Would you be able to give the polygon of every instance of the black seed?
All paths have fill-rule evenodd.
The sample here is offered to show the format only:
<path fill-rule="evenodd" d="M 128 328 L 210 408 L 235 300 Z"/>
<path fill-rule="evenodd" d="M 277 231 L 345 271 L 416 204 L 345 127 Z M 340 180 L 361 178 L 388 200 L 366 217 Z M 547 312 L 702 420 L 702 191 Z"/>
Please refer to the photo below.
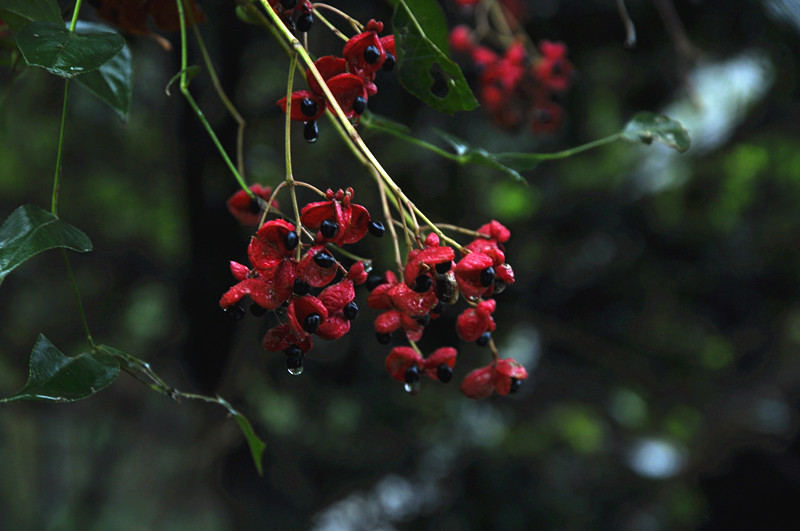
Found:
<path fill-rule="evenodd" d="M 437 367 L 437 378 L 443 383 L 448 383 L 452 379 L 453 373 L 453 369 L 443 362 L 442 364 Z"/>
<path fill-rule="evenodd" d="M 495 276 L 494 285 L 494 294 L 498 294 L 501 293 L 507 288 L 507 284 L 502 280 L 496 277 Z"/>
<path fill-rule="evenodd" d="M 355 113 L 359 115 L 363 114 L 366 109 L 367 102 L 365 98 L 361 96 L 357 96 L 353 101 L 352 108 Z"/>
<path fill-rule="evenodd" d="M 364 57 L 365 61 L 369 64 L 374 64 L 380 57 L 380 52 L 377 47 L 373 46 L 368 46 L 364 52 Z"/>
<path fill-rule="evenodd" d="M 284 244 L 287 249 L 291 251 L 297 247 L 299 240 L 297 233 L 293 232 L 288 232 L 284 237 Z"/>
<path fill-rule="evenodd" d="M 438 301 L 436 305 L 430 312 L 430 313 L 438 315 L 442 314 L 444 309 L 444 304 L 442 301 Z"/>
<path fill-rule="evenodd" d="M 318 139 L 319 133 L 317 123 L 316 121 L 309 121 L 304 123 L 304 127 L 303 134 L 305 139 L 310 143 L 314 143 Z"/>
<path fill-rule="evenodd" d="M 267 311 L 267 309 L 262 307 L 255 303 L 253 303 L 250 307 L 250 311 L 254 316 L 259 317 L 263 316 Z"/>
<path fill-rule="evenodd" d="M 387 52 L 385 60 L 382 66 L 384 71 L 392 71 L 396 64 L 396 59 L 393 54 Z"/>
<path fill-rule="evenodd" d="M 344 317 L 348 320 L 352 320 L 356 318 L 358 314 L 358 307 L 355 302 L 351 302 L 346 305 L 343 309 L 343 313 Z"/>
<path fill-rule="evenodd" d="M 380 237 L 385 233 L 385 228 L 382 222 L 378 221 L 371 221 L 368 226 L 368 231 L 369 229 L 370 234 L 376 237 Z"/>
<path fill-rule="evenodd" d="M 281 4 L 284 9 L 291 9 L 295 7 L 296 7 L 297 1 L 298 0 L 281 0 Z"/>
<path fill-rule="evenodd" d="M 404 377 L 405 383 L 409 384 L 413 384 L 419 381 L 419 371 L 416 365 L 414 365 L 405 370 Z"/>
<path fill-rule="evenodd" d="M 255 198 L 254 198 L 250 200 L 249 211 L 254 214 L 259 214 L 261 210 L 261 208 L 259 200 Z"/>
<path fill-rule="evenodd" d="M 245 314 L 245 310 L 239 304 L 235 304 L 230 306 L 224 310 L 229 318 L 234 321 L 238 321 L 242 319 Z"/>
<path fill-rule="evenodd" d="M 303 330 L 310 334 L 315 332 L 321 323 L 321 316 L 316 313 L 312 313 L 307 315 L 303 321 L 302 326 Z"/>
<path fill-rule="evenodd" d="M 314 255 L 313 260 L 319 267 L 324 268 L 328 268 L 334 265 L 335 261 L 334 257 L 330 254 L 324 251 L 320 251 Z"/>
<path fill-rule="evenodd" d="M 475 341 L 477 345 L 483 347 L 487 346 L 491 338 L 491 335 L 489 331 L 485 332 Z"/>
<path fill-rule="evenodd" d="M 318 111 L 318 104 L 309 98 L 304 98 L 300 103 L 300 108 L 302 113 L 306 116 L 311 117 L 315 115 Z"/>
<path fill-rule="evenodd" d="M 544 124 L 548 124 L 553 121 L 554 117 L 551 111 L 547 109 L 542 108 L 536 110 L 535 115 L 535 119 L 540 123 Z"/>
<path fill-rule="evenodd" d="M 517 392 L 521 386 L 522 385 L 522 381 L 520 380 L 515 378 L 511 378 L 511 383 L 509 393 L 513 394 Z"/>
<path fill-rule="evenodd" d="M 311 28 L 313 24 L 313 16 L 309 13 L 303 13 L 298 17 L 296 25 L 298 30 L 301 32 L 308 32 Z"/>
<path fill-rule="evenodd" d="M 378 286 L 385 283 L 385 279 L 381 276 L 377 275 L 369 275 L 365 283 L 367 288 L 371 292 Z"/>
<path fill-rule="evenodd" d="M 451 269 L 452 265 L 452 261 L 448 261 L 446 262 L 442 262 L 438 264 L 436 264 L 435 269 L 438 274 L 444 274 Z"/>
<path fill-rule="evenodd" d="M 481 272 L 480 277 L 480 282 L 482 286 L 487 287 L 493 284 L 495 276 L 494 268 L 490 266 Z"/>
<path fill-rule="evenodd" d="M 555 75 L 556 76 L 563 74 L 564 70 L 564 66 L 565 66 L 562 60 L 558 59 L 558 60 L 554 61 L 551 66 L 551 74 Z"/>
<path fill-rule="evenodd" d="M 449 275 L 442 276 L 436 279 L 435 291 L 439 301 L 449 304 L 453 304 L 456 302 L 458 294 L 456 282 L 452 274 L 447 274 Z"/>
<path fill-rule="evenodd" d="M 431 319 L 429 314 L 427 314 L 421 318 L 417 318 L 416 321 L 417 323 L 424 327 L 430 324 Z"/>
<path fill-rule="evenodd" d="M 297 26 L 293 18 L 286 16 L 284 20 L 287 26 L 291 33 L 295 33 L 297 29 Z"/>
<path fill-rule="evenodd" d="M 422 274 L 415 279 L 415 283 L 412 289 L 416 292 L 421 293 L 425 293 L 431 288 L 432 284 L 432 280 L 430 276 L 426 274 Z"/>
<path fill-rule="evenodd" d="M 293 287 L 293 293 L 294 293 L 300 296 L 306 295 L 309 292 L 310 288 L 309 284 L 299 279 L 295 279 Z"/>
<path fill-rule="evenodd" d="M 292 358 L 297 358 L 303 355 L 301 348 L 297 345 L 291 345 L 283 350 L 286 356 Z"/>
<path fill-rule="evenodd" d="M 325 238 L 330 239 L 335 237 L 339 229 L 338 224 L 334 220 L 330 219 L 326 219 L 321 223 L 320 227 L 320 231 Z"/>
<path fill-rule="evenodd" d="M 303 365 L 303 358 L 302 353 L 300 356 L 294 357 L 287 357 L 286 362 L 287 369 L 300 369 Z"/>
<path fill-rule="evenodd" d="M 380 333 L 376 333 L 376 337 L 379 343 L 383 345 L 388 345 L 391 340 L 391 334 Z"/>

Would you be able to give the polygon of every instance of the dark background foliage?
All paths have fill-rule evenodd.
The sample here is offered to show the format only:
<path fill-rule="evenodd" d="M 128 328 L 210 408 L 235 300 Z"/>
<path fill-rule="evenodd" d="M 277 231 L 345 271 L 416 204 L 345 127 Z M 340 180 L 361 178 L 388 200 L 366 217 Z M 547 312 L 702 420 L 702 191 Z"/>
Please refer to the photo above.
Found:
<path fill-rule="evenodd" d="M 369 131 L 365 138 L 398 182 L 433 219 L 474 227 L 496 217 L 513 231 L 508 247 L 518 282 L 499 297 L 497 342 L 503 353 L 521 360 L 532 374 L 517 396 L 473 402 L 461 397 L 456 385 L 425 385 L 420 396 L 408 396 L 381 368 L 388 349 L 375 342 L 363 291 L 357 295 L 362 314 L 350 335 L 334 343 L 319 342 L 299 379 L 287 375 L 281 355 L 265 353 L 258 343 L 266 325 L 253 318 L 231 324 L 216 304 L 231 282 L 228 260 L 244 261 L 248 234 L 228 215 L 223 202 L 237 187 L 182 98 L 165 96 L 164 87 L 178 68 L 178 56 L 145 37 L 130 38 L 136 67 L 133 109 L 126 125 L 84 91 L 74 90 L 69 112 L 60 215 L 89 234 L 96 250 L 72 259 L 96 339 L 140 356 L 180 389 L 222 394 L 249 416 L 267 443 L 264 478 L 257 477 L 241 434 L 223 411 L 197 403 L 177 404 L 125 376 L 93 399 L 67 405 L 17 403 L 0 408 L 0 527 L 7 529 L 677 529 L 779 528 L 780 517 L 796 517 L 800 482 L 800 440 L 798 436 L 800 287 L 800 150 L 797 64 L 800 10 L 791 2 L 674 1 L 693 48 L 683 55 L 673 44 L 674 29 L 659 16 L 659 2 L 628 2 L 640 38 L 634 51 L 623 48 L 624 29 L 612 1 L 529 1 L 531 36 L 567 42 L 579 75 L 565 103 L 568 119 L 557 135 L 543 138 L 497 131 L 480 111 L 448 117 L 423 108 L 386 75 L 370 109 L 405 123 L 432 142 L 434 126 L 496 151 L 558 150 L 615 132 L 638 110 L 667 111 L 691 130 L 694 147 L 682 156 L 656 146 L 612 145 L 527 172 L 528 187 L 482 168 L 462 167 Z M 224 86 L 248 121 L 246 149 L 248 179 L 275 185 L 283 176 L 282 118 L 275 102 L 285 90 L 286 57 L 267 35 L 236 20 L 229 2 L 201 2 L 210 20 L 202 28 Z M 0 217 L 26 202 L 47 206 L 55 158 L 62 83 L 31 67 L 12 80 L 7 68 L 0 71 L 3 95 L 0 147 Z M 81 349 L 80 325 L 60 258 L 47 252 L 8 276 L 0 293 L 0 395 L 9 396 L 24 383 L 27 356 L 39 331 L 70 354 Z M 358 201 L 377 209 L 375 187 L 324 122 L 318 144 L 306 146 L 295 127 L 294 175 L 321 188 L 355 186 Z M 229 149 L 236 130 L 202 75 L 191 88 Z M 421 342 L 425 351 L 457 341 L 448 314 Z M 480 348 L 462 344 L 456 380 L 486 360 Z M 385 4 L 339 2 L 360 19 L 391 16 Z M 385 269 L 393 263 L 387 241 L 360 244 Z M 312 34 L 312 48 L 339 46 L 319 27 Z"/>

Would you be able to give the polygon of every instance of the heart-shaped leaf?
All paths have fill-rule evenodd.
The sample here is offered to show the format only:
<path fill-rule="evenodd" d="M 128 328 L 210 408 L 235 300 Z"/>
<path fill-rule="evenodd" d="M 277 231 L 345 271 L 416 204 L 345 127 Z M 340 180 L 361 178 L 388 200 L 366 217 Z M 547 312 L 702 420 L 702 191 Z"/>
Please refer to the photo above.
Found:
<path fill-rule="evenodd" d="M 123 38 L 118 34 L 105 32 L 97 33 L 86 33 L 70 32 L 65 26 L 51 22 L 37 21 L 28 24 L 19 30 L 16 39 L 17 45 L 27 64 L 41 67 L 54 74 L 67 79 L 96 70 L 119 53 L 125 43 Z"/>
<path fill-rule="evenodd" d="M 127 42 L 120 51 L 96 70 L 77 77 L 77 81 L 100 99 L 109 105 L 124 122 L 127 118 L 131 103 L 133 75 L 131 53 Z M 104 32 L 115 34 L 111 29 L 100 24 L 79 21 L 75 30 L 80 33 L 99 33 Z"/>
<path fill-rule="evenodd" d="M 621 134 L 624 139 L 634 142 L 640 142 L 650 145 L 655 140 L 675 149 L 682 153 L 690 148 L 690 136 L 680 123 L 664 115 L 659 115 L 645 111 L 636 114 L 626 125 Z"/>
<path fill-rule="evenodd" d="M 83 353 L 74 357 L 64 356 L 44 335 L 40 334 L 34 346 L 29 363 L 29 376 L 27 382 L 21 390 L 13 396 L 0 400 L 1 403 L 23 400 L 70 402 L 86 398 L 100 391 L 112 383 L 119 376 L 120 366 L 115 358 L 101 352 L 91 353 Z"/>
<path fill-rule="evenodd" d="M 0 230 L 0 283 L 14 269 L 22 263 L 40 252 L 57 247 L 67 248 L 80 252 L 86 252 L 92 250 L 92 245 L 88 237 L 80 230 L 39 207 L 31 205 L 24 205 L 17 208 L 4 222 Z"/>
<path fill-rule="evenodd" d="M 51 22 L 63 25 L 63 21 L 56 0 L 0 0 L 0 18 L 7 22 L 16 30 L 28 22 L 38 20 Z"/>
<path fill-rule="evenodd" d="M 396 0 L 393 18 L 393 26 L 398 58 L 398 75 L 401 83 L 407 90 L 432 107 L 443 112 L 451 114 L 456 111 L 472 110 L 477 107 L 478 103 L 467 83 L 459 66 L 449 58 L 449 48 L 447 38 L 447 24 L 440 6 L 435 0 Z"/>

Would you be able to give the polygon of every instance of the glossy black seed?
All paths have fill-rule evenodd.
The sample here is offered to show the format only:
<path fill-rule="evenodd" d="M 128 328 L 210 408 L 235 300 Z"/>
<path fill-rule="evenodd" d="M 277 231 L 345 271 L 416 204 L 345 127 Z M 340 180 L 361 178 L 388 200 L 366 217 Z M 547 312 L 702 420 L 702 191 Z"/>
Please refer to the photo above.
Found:
<path fill-rule="evenodd" d="M 385 233 L 385 228 L 382 222 L 378 221 L 371 221 L 368 226 L 368 231 L 369 229 L 370 234 L 376 237 L 380 237 Z"/>
<path fill-rule="evenodd" d="M 283 19 L 291 33 L 295 33 L 297 29 L 297 26 L 294 19 L 288 16 Z"/>
<path fill-rule="evenodd" d="M 313 16 L 309 13 L 302 13 L 298 18 L 296 24 L 297 29 L 301 32 L 308 32 L 311 28 L 313 24 Z"/>
<path fill-rule="evenodd" d="M 302 113 L 306 116 L 311 117 L 315 115 L 319 110 L 318 106 L 316 102 L 309 98 L 304 98 L 300 103 L 300 108 Z"/>
<path fill-rule="evenodd" d="M 230 306 L 224 310 L 226 314 L 230 319 L 234 321 L 238 321 L 242 319 L 245 315 L 245 310 L 239 304 L 235 304 Z"/>
<path fill-rule="evenodd" d="M 355 113 L 359 115 L 363 114 L 366 109 L 367 102 L 365 98 L 361 96 L 357 96 L 353 101 L 352 108 Z"/>
<path fill-rule="evenodd" d="M 442 364 L 437 367 L 437 378 L 443 383 L 448 383 L 452 379 L 453 373 L 453 369 L 443 362 Z"/>
<path fill-rule="evenodd" d="M 296 357 L 287 357 L 286 362 L 287 369 L 300 369 L 303 365 L 303 356 L 301 355 Z"/>
<path fill-rule="evenodd" d="M 511 378 L 511 383 L 509 393 L 513 394 L 517 392 L 521 386 L 523 381 L 515 378 Z"/>
<path fill-rule="evenodd" d="M 387 52 L 385 60 L 381 68 L 385 71 L 389 71 L 393 70 L 396 64 L 396 59 L 393 54 Z"/>
<path fill-rule="evenodd" d="M 281 0 L 281 4 L 284 9 L 291 9 L 295 7 L 296 7 L 297 1 L 298 0 Z"/>
<path fill-rule="evenodd" d="M 267 309 L 262 307 L 255 303 L 253 303 L 250 307 L 250 311 L 254 316 L 259 317 L 263 316 L 267 311 Z"/>
<path fill-rule="evenodd" d="M 507 285 L 504 281 L 499 278 L 496 277 L 494 281 L 494 294 L 498 294 L 503 292 L 507 287 Z"/>
<path fill-rule="evenodd" d="M 390 343 L 391 339 L 391 334 L 380 333 L 376 333 L 376 337 L 379 343 L 383 345 L 386 345 Z"/>
<path fill-rule="evenodd" d="M 422 326 L 426 326 L 430 323 L 431 319 L 429 313 L 424 316 L 416 319 L 416 322 Z"/>
<path fill-rule="evenodd" d="M 415 283 L 412 289 L 416 292 L 421 293 L 425 293 L 431 288 L 432 284 L 432 280 L 429 275 L 425 274 L 421 274 L 415 279 Z"/>
<path fill-rule="evenodd" d="M 326 219 L 321 223 L 320 227 L 320 231 L 324 237 L 329 239 L 335 237 L 339 229 L 338 225 L 335 220 L 330 219 Z"/>
<path fill-rule="evenodd" d="M 405 370 L 404 377 L 405 383 L 409 384 L 413 384 L 419 381 L 419 371 L 416 365 L 414 365 Z"/>
<path fill-rule="evenodd" d="M 374 64 L 380 57 L 380 52 L 377 47 L 373 46 L 368 46 L 364 52 L 364 57 L 365 61 L 369 64 Z"/>
<path fill-rule="evenodd" d="M 288 232 L 284 237 L 284 244 L 287 249 L 291 251 L 297 247 L 299 240 L 297 233 L 293 232 Z"/>
<path fill-rule="evenodd" d="M 358 307 L 355 302 L 351 302 L 344 306 L 343 313 L 344 317 L 348 320 L 352 320 L 356 318 L 358 314 Z"/>
<path fill-rule="evenodd" d="M 295 279 L 293 287 L 293 293 L 301 296 L 305 295 L 309 292 L 310 288 L 309 284 L 299 279 Z"/>
<path fill-rule="evenodd" d="M 309 121 L 304 123 L 304 128 L 303 133 L 304 137 L 309 143 L 313 143 L 317 140 L 319 135 L 318 126 L 316 121 Z"/>
<path fill-rule="evenodd" d="M 302 327 L 306 332 L 310 334 L 315 332 L 321 323 L 321 316 L 316 313 L 311 313 L 303 319 Z"/>
<path fill-rule="evenodd" d="M 435 269 L 438 274 L 443 274 L 450 270 L 452 266 L 452 261 L 448 261 L 446 262 L 442 262 L 435 265 Z"/>
<path fill-rule="evenodd" d="M 430 313 L 438 315 L 442 314 L 444 309 L 444 304 L 442 301 L 438 301 L 435 307 L 431 310 L 430 309 Z"/>
<path fill-rule="evenodd" d="M 314 255 L 313 260 L 319 267 L 324 268 L 328 268 L 334 265 L 335 261 L 334 257 L 330 254 L 324 251 L 320 251 Z"/>
<path fill-rule="evenodd" d="M 369 275 L 365 283 L 367 288 L 371 292 L 378 286 L 385 283 L 385 279 L 381 276 L 377 275 Z"/>
<path fill-rule="evenodd" d="M 436 284 L 435 289 L 438 300 L 448 304 L 453 304 L 456 302 L 458 295 L 457 284 L 453 276 L 449 275 L 450 276 L 443 276 L 436 279 Z"/>
<path fill-rule="evenodd" d="M 488 345 L 491 338 L 491 335 L 489 331 L 485 332 L 475 341 L 478 346 L 484 347 Z"/>
<path fill-rule="evenodd" d="M 301 357 L 303 354 L 301 348 L 297 345 L 291 345 L 283 350 L 283 351 L 287 357 L 294 358 Z"/>
<path fill-rule="evenodd" d="M 493 284 L 495 276 L 494 268 L 490 266 L 481 272 L 480 277 L 480 282 L 482 286 L 487 287 Z"/>

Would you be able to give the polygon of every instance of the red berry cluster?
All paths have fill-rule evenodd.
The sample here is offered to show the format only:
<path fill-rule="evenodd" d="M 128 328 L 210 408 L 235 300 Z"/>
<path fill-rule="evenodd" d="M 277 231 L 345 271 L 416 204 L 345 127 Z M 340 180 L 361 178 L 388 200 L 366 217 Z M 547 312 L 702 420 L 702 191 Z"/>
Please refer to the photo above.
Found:
<path fill-rule="evenodd" d="M 316 60 L 314 64 L 339 105 L 348 119 L 357 121 L 366 108 L 369 97 L 377 93 L 377 88 L 374 81 L 379 70 L 391 71 L 396 64 L 394 36 L 391 35 L 379 38 L 377 34 L 383 31 L 383 22 L 370 20 L 364 31 L 348 40 L 343 49 L 343 57 L 325 56 Z M 309 142 L 314 142 L 318 136 L 317 120 L 327 108 L 327 101 L 322 87 L 309 70 L 305 76 L 310 90 L 298 90 L 291 94 L 291 120 L 305 122 L 304 135 Z M 287 100 L 286 96 L 277 102 L 286 113 Z"/>
<path fill-rule="evenodd" d="M 541 42 L 537 53 L 529 54 L 522 41 L 516 40 L 500 55 L 492 49 L 477 43 L 469 27 L 462 25 L 454 28 L 450 34 L 450 44 L 453 51 L 464 57 L 469 57 L 478 71 L 478 93 L 481 103 L 499 127 L 514 130 L 528 122 L 533 132 L 552 132 L 559 126 L 563 118 L 563 108 L 554 100 L 569 89 L 575 68 L 566 58 L 567 49 L 563 43 Z"/>

